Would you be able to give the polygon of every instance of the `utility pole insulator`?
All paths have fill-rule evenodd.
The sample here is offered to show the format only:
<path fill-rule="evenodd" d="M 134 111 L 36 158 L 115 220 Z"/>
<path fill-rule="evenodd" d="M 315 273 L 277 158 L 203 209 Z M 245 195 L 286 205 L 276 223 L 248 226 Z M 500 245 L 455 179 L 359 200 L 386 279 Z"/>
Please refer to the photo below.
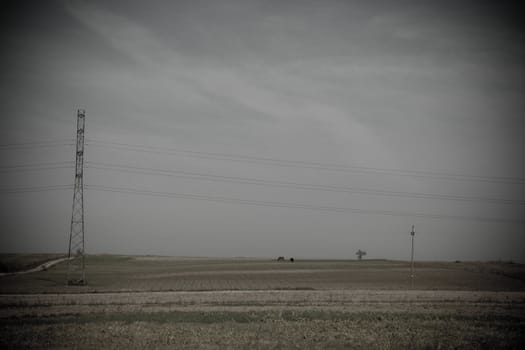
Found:
<path fill-rule="evenodd" d="M 67 282 L 68 285 L 83 285 L 87 284 L 85 277 L 84 244 L 84 212 L 83 189 L 83 174 L 84 152 L 85 116 L 85 112 L 82 108 L 77 111 L 77 127 L 76 150 L 75 180 L 73 198 L 69 243 Z"/>

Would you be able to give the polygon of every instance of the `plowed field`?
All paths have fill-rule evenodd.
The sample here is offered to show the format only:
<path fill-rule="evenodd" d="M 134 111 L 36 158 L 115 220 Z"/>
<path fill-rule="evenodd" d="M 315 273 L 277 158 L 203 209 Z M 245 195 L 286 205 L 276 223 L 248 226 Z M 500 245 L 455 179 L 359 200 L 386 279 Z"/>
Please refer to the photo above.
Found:
<path fill-rule="evenodd" d="M 525 344 L 525 284 L 523 280 L 523 266 L 516 264 L 488 263 L 417 263 L 413 291 L 409 287 L 409 265 L 404 262 L 380 261 L 297 261 L 293 263 L 259 259 L 203 259 L 150 257 L 94 256 L 88 259 L 87 287 L 65 287 L 66 262 L 42 272 L 0 278 L 0 348 L 100 348 L 273 349 L 299 348 L 304 349 L 437 349 L 460 348 L 468 349 L 523 348 Z"/>

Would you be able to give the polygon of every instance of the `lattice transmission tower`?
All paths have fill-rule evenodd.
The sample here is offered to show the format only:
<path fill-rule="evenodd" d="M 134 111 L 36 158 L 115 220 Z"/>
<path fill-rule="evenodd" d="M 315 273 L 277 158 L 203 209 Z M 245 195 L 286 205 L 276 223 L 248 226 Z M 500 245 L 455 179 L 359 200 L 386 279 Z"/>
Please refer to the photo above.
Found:
<path fill-rule="evenodd" d="M 85 276 L 84 241 L 84 212 L 83 189 L 83 174 L 84 152 L 85 116 L 85 110 L 79 109 L 77 112 L 77 124 L 76 155 L 75 178 L 72 211 L 69 242 L 67 285 L 83 285 L 87 284 Z"/>

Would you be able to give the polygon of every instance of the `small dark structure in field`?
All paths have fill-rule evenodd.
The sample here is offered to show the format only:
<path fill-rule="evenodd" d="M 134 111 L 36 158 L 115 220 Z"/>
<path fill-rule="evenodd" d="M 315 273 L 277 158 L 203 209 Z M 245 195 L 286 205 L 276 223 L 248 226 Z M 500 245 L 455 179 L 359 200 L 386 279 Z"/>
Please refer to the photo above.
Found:
<path fill-rule="evenodd" d="M 285 261 L 285 257 L 283 256 L 279 256 L 277 259 L 278 262 L 282 262 Z M 292 257 L 290 258 L 289 259 L 290 262 L 294 262 L 294 258 Z"/>
<path fill-rule="evenodd" d="M 357 257 L 358 255 L 358 260 L 362 260 L 362 258 L 365 254 L 366 256 L 366 252 L 359 249 L 356 253 Z"/>

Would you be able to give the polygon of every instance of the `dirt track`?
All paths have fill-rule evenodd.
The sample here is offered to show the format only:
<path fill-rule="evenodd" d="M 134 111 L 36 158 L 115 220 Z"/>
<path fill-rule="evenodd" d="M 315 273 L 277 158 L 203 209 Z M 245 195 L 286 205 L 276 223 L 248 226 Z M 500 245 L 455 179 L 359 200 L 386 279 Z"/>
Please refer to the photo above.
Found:
<path fill-rule="evenodd" d="M 276 290 L 244 291 L 234 290 L 232 291 L 211 291 L 189 292 L 184 291 L 170 292 L 140 292 L 61 294 L 16 294 L 0 295 L 0 307 L 11 304 L 56 305 L 143 304 L 175 304 L 180 305 L 211 304 L 232 305 L 243 304 L 299 304 L 306 303 L 310 304 L 339 303 L 373 303 L 386 302 L 390 303 L 447 302 L 467 303 L 480 302 L 500 303 L 511 302 L 525 303 L 525 292 L 446 291 L 421 291 L 417 290 L 403 291 L 359 290 L 337 290 L 309 291 Z"/>
<path fill-rule="evenodd" d="M 511 309 L 517 312 L 525 311 L 525 292 L 475 292 L 453 291 L 397 291 L 351 290 L 298 291 L 267 290 L 263 291 L 216 291 L 194 292 L 138 292 L 66 294 L 0 295 L 1 318 L 27 315 L 40 316 L 66 314 L 78 314 L 100 312 L 120 312 L 127 311 L 156 312 L 180 310 L 203 311 L 238 311 L 306 308 L 320 310 L 335 310 L 348 312 L 417 310 L 421 311 L 454 310 L 468 309 L 472 313 L 485 312 L 489 309 L 508 313 Z"/>
<path fill-rule="evenodd" d="M 26 270 L 13 272 L 1 273 L 0 272 L 0 277 L 18 275 L 44 271 L 64 261 L 66 261 L 70 259 L 71 258 L 61 258 L 49 261 L 48 261 L 37 266 Z"/>

